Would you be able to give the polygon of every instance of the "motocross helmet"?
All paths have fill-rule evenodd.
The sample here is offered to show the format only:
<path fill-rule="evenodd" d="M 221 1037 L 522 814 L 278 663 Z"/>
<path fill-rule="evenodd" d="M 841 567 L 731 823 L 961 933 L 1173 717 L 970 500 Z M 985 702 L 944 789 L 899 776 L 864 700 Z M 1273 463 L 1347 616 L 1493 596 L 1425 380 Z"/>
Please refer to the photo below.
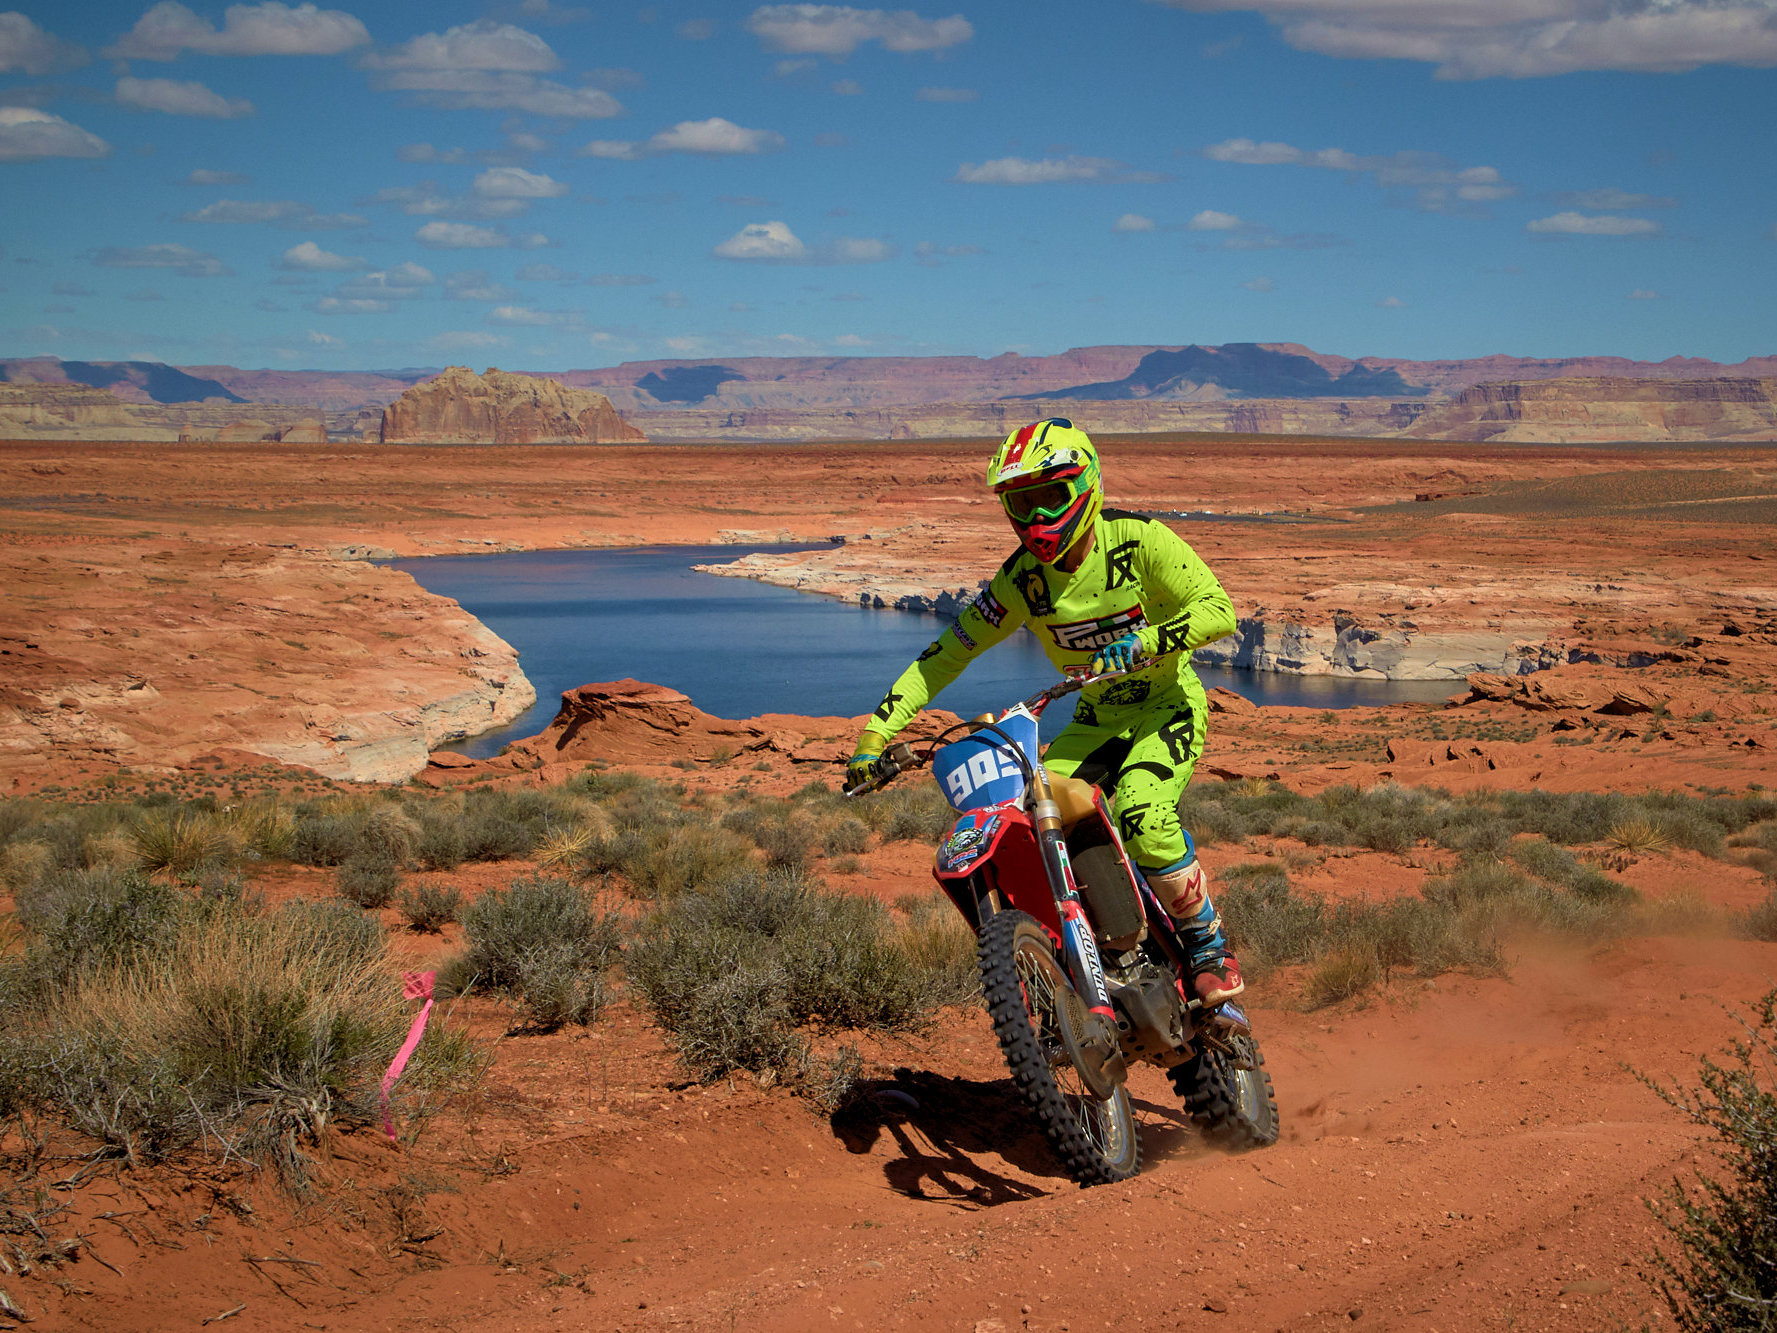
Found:
<path fill-rule="evenodd" d="M 1000 500 L 1022 545 L 1044 565 L 1053 565 L 1092 524 L 1103 506 L 1098 453 L 1086 433 L 1063 417 L 1034 422 L 1008 436 L 989 464 L 986 481 Z"/>

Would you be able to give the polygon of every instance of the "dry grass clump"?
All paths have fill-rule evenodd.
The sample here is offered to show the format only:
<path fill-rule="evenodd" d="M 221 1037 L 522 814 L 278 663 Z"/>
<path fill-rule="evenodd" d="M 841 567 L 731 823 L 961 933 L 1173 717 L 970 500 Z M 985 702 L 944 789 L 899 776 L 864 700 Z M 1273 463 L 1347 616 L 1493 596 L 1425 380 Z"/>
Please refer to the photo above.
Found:
<path fill-rule="evenodd" d="M 446 965 L 439 978 L 446 989 L 459 992 L 475 986 L 516 997 L 530 1024 L 552 1030 L 568 1023 L 590 1025 L 608 1000 L 607 972 L 620 953 L 620 932 L 617 914 L 599 912 L 587 890 L 564 879 L 539 875 L 514 881 L 507 889 L 486 891 L 460 913 L 466 948 Z"/>
<path fill-rule="evenodd" d="M 459 919 L 464 903 L 462 891 L 454 886 L 423 885 L 415 889 L 404 891 L 400 896 L 399 907 L 412 930 L 437 934 L 446 925 Z"/>
<path fill-rule="evenodd" d="M 205 902 L 136 874 L 65 886 L 30 906 L 26 955 L 10 966 L 0 1036 L 1 1101 L 56 1117 L 132 1161 L 162 1159 L 202 1143 L 301 1172 L 301 1147 L 330 1123 L 369 1121 L 380 1074 L 406 1032 L 408 1012 L 395 966 L 374 923 L 342 905 L 293 903 L 271 913 L 246 902 Z M 440 1029 L 422 1044 L 408 1087 L 413 1091 L 473 1060 L 464 1042 Z"/>
<path fill-rule="evenodd" d="M 799 1028 L 901 1031 L 917 1028 L 956 990 L 950 945 L 939 945 L 933 928 L 922 923 L 917 957 L 880 902 L 831 893 L 796 872 L 764 872 L 753 866 L 699 892 L 670 898 L 644 923 L 626 957 L 626 969 L 647 1006 L 695 1077 L 709 1082 L 738 1070 L 804 1087 L 822 1071 Z"/>
<path fill-rule="evenodd" d="M 1613 849 L 1635 855 L 1649 854 L 1668 850 L 1672 842 L 1659 822 L 1645 814 L 1617 820 L 1606 832 L 1604 842 Z"/>
<path fill-rule="evenodd" d="M 1217 900 L 1242 963 L 1255 975 L 1279 966 L 1306 964 L 1305 999 L 1312 1008 L 1361 995 L 1400 971 L 1427 977 L 1454 970 L 1493 974 L 1504 969 L 1506 944 L 1514 934 L 1542 931 L 1594 938 L 1617 934 L 1643 924 L 1633 892 L 1552 845 L 1538 841 L 1514 845 L 1512 862 L 1473 856 L 1443 874 L 1428 877 L 1419 894 L 1377 903 L 1365 901 L 1332 903 L 1292 892 L 1285 867 L 1275 862 L 1238 864 L 1223 873 Z"/>

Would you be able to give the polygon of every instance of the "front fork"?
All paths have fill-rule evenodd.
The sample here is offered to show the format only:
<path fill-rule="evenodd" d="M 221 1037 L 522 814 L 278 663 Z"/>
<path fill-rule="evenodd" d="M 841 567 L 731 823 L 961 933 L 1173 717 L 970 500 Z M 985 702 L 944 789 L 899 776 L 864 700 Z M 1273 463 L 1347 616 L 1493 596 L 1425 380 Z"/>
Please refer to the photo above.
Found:
<path fill-rule="evenodd" d="M 1061 827 L 1060 816 L 1045 769 L 1037 764 L 1031 785 L 1031 813 L 1049 884 L 1056 903 L 1062 931 L 1062 958 L 1075 987 L 1091 1012 L 1114 1024 L 1116 1016 L 1110 1002 L 1102 963 L 1091 926 L 1084 912 Z"/>

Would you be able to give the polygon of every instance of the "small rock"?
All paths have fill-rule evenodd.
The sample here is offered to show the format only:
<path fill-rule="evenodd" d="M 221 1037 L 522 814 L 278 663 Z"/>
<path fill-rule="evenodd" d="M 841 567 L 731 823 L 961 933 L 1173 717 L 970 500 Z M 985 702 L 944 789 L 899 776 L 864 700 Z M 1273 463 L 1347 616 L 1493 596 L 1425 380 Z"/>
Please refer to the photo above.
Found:
<path fill-rule="evenodd" d="M 1354 1307 L 1347 1311 L 1347 1318 L 1354 1322 L 1360 1319 L 1363 1315 L 1363 1311 L 1361 1307 Z"/>
<path fill-rule="evenodd" d="M 1207 1296 L 1203 1303 L 1203 1309 L 1210 1312 L 1220 1314 L 1228 1312 L 1228 1303 L 1225 1298 L 1218 1296 Z"/>

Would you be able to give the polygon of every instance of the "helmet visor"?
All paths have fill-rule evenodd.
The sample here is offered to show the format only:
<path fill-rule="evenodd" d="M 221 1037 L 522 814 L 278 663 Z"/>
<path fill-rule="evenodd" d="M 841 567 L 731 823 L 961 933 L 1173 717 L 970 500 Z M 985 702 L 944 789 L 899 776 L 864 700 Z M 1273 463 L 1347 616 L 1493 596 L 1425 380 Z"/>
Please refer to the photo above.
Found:
<path fill-rule="evenodd" d="M 1023 523 L 1060 517 L 1076 497 L 1076 488 L 1070 480 L 1054 480 L 1002 492 L 1001 498 L 1007 513 L 1014 520 Z"/>

